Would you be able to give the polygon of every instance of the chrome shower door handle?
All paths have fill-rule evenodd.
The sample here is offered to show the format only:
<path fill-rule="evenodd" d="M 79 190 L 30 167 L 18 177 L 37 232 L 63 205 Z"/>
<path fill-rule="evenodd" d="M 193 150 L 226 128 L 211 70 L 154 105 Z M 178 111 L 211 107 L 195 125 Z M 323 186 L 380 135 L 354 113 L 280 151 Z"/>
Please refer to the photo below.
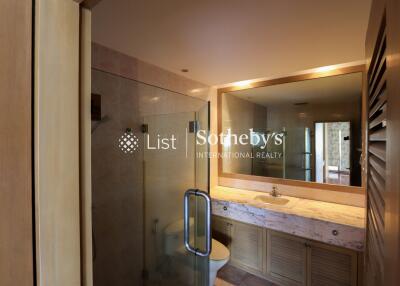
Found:
<path fill-rule="evenodd" d="M 209 256 L 211 252 L 212 244 L 211 246 L 212 241 L 211 236 L 211 201 L 210 196 L 206 192 L 196 189 L 190 189 L 185 192 L 184 199 L 184 240 L 185 248 L 190 252 L 196 255 L 204 257 Z M 196 247 L 193 247 L 190 243 L 190 197 L 192 196 L 205 198 L 204 199 L 206 203 L 205 220 L 205 238 L 206 236 L 205 245 L 205 249 L 206 250 L 202 251 Z"/>

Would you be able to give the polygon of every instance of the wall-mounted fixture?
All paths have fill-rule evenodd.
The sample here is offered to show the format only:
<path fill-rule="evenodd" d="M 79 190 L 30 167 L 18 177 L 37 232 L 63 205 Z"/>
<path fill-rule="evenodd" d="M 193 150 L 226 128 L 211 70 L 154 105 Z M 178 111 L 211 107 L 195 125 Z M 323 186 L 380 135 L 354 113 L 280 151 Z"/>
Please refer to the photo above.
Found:
<path fill-rule="evenodd" d="M 102 119 L 101 100 L 101 95 L 92 93 L 91 96 L 91 120 L 94 121 L 101 121 Z"/>

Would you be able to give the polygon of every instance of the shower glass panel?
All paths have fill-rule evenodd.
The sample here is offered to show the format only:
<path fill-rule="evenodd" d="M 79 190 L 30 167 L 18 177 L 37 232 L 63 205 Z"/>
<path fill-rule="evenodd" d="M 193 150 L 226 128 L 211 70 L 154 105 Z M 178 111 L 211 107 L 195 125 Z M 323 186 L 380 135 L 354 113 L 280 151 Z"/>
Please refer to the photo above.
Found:
<path fill-rule="evenodd" d="M 208 102 L 152 86 L 105 72 L 92 69 L 92 92 L 101 98 L 101 120 L 92 121 L 92 174 L 94 265 L 94 286 L 117 285 L 208 285 L 208 274 L 209 258 L 191 254 L 185 249 L 183 241 L 183 200 L 185 192 L 189 189 L 198 189 L 208 192 L 209 168 L 208 156 L 195 156 L 208 151 L 208 145 L 196 145 L 196 129 L 209 130 L 209 111 Z M 190 200 L 190 232 L 191 244 L 200 250 L 205 248 L 205 222 L 206 206 L 203 199 L 195 197 Z"/>

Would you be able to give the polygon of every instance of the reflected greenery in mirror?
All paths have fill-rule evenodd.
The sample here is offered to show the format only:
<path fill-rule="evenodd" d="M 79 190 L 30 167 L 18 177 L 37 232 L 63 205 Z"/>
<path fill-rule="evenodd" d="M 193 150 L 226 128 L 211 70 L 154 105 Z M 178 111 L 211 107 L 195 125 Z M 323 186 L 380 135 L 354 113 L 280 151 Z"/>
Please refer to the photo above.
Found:
<path fill-rule="evenodd" d="M 222 173 L 251 175 L 353 186 L 361 186 L 361 169 L 360 160 L 362 153 L 361 119 L 362 107 L 362 72 L 280 84 L 229 92 L 221 94 L 221 118 L 222 132 L 227 135 L 222 145 Z"/>

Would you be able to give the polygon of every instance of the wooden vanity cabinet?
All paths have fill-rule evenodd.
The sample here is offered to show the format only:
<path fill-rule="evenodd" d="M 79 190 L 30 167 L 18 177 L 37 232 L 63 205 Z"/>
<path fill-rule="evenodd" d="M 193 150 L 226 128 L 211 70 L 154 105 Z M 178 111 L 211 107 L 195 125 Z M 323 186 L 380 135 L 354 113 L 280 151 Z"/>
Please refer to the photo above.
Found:
<path fill-rule="evenodd" d="M 214 216 L 212 221 L 213 229 L 213 237 L 228 247 L 231 255 L 230 260 L 230 264 L 254 274 L 261 275 L 263 272 L 263 267 L 264 263 L 263 258 L 264 256 L 262 251 L 260 251 L 265 243 L 265 232 L 263 228 Z"/>
<path fill-rule="evenodd" d="M 232 224 L 230 220 L 217 216 L 212 216 L 212 237 L 229 248 L 230 248 L 231 240 L 232 236 L 231 232 Z"/>
<path fill-rule="evenodd" d="M 278 285 L 289 286 L 361 286 L 362 282 L 358 277 L 362 270 L 362 261 L 361 256 L 358 252 L 322 243 L 317 242 L 291 235 L 278 232 L 213 215 L 212 223 L 213 237 L 228 247 L 231 253 L 230 264 L 251 273 L 264 278 Z"/>

